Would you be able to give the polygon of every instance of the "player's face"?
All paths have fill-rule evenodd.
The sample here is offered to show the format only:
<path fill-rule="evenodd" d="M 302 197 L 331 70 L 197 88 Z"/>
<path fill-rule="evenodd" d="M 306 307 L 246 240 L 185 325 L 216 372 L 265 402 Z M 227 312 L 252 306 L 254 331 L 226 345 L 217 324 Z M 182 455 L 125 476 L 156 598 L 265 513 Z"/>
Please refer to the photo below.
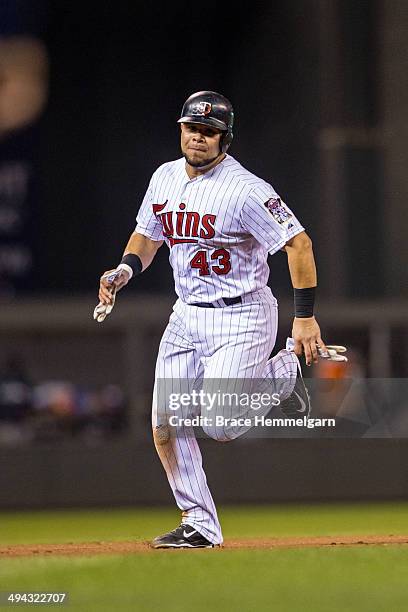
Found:
<path fill-rule="evenodd" d="M 198 169 L 210 165 L 220 154 L 220 145 L 221 131 L 211 127 L 203 125 L 191 123 L 181 123 L 181 150 L 188 164 L 193 167 Z"/>

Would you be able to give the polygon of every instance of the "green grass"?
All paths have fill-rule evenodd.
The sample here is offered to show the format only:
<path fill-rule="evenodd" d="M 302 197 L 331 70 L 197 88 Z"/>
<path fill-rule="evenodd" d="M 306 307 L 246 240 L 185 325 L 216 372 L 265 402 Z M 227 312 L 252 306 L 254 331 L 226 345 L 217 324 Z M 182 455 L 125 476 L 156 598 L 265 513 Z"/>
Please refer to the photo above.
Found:
<path fill-rule="evenodd" d="M 0 559 L 0 590 L 69 591 L 70 603 L 65 609 L 115 611 L 221 611 L 332 612 L 358 612 L 405 611 L 408 606 L 408 546 L 374 546 L 256 550 L 155 551 L 125 556 L 73 557 L 43 557 Z M 362 534 L 408 534 L 408 504 L 385 503 L 375 504 L 299 505 L 258 507 L 220 508 L 225 538 Z M 0 544 L 110 540 L 148 539 L 176 525 L 179 515 L 173 510 L 136 510 L 109 510 L 67 511 L 0 514 Z"/>
<path fill-rule="evenodd" d="M 315 612 L 405 610 L 408 598 L 407 553 L 403 547 L 390 546 L 381 548 L 363 547 L 350 548 L 253 551 L 172 551 L 121 557 L 13 559 L 0 568 L 2 589 L 22 591 L 26 590 L 69 591 L 70 607 L 82 610 L 168 610 L 176 612 L 187 610 L 207 611 L 222 610 L 240 611 L 259 610 L 295 611 L 306 610 Z"/>
<path fill-rule="evenodd" d="M 408 503 L 386 503 L 342 504 L 304 504 L 259 506 L 222 507 L 219 512 L 225 538 L 250 537 L 310 536 L 357 534 L 408 534 Z M 27 512 L 0 512 L 0 544 L 51 543 L 92 541 L 127 540 L 132 539 L 147 540 L 163 532 L 173 528 L 179 523 L 180 515 L 176 510 L 159 508 L 149 509 L 114 509 L 70 510 Z"/>

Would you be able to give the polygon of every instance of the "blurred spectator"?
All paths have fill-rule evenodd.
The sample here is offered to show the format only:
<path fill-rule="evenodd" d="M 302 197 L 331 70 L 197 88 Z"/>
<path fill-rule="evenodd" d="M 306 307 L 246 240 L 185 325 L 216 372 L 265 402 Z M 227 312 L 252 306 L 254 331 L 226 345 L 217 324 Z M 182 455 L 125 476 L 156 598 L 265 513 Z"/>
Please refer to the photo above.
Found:
<path fill-rule="evenodd" d="M 0 444 L 8 444 L 32 441 L 52 441 L 67 438 L 80 437 L 91 443 L 98 442 L 123 431 L 127 425 L 125 396 L 118 385 L 109 384 L 98 389 L 85 389 L 66 381 L 45 381 L 33 386 L 26 373 L 22 362 L 16 355 L 8 358 L 0 376 Z"/>
<path fill-rule="evenodd" d="M 34 418 L 33 425 L 36 439 L 51 439 L 63 436 L 75 436 L 80 435 L 88 440 L 104 438 L 122 430 L 126 424 L 126 412 L 124 394 L 117 385 L 108 385 L 98 390 L 80 388 L 70 383 L 63 381 L 48 381 L 35 386 L 33 396 L 33 408 Z"/>
<path fill-rule="evenodd" d="M 22 361 L 17 356 L 10 356 L 7 360 L 3 370 L 0 374 L 0 420 L 18 423 L 22 421 L 28 417 L 31 411 L 31 385 L 25 372 Z"/>
<path fill-rule="evenodd" d="M 0 444 L 11 444 L 23 441 L 27 438 L 26 422 L 29 418 L 32 409 L 31 402 L 31 386 L 25 372 L 24 367 L 20 359 L 15 356 L 11 356 L 7 359 L 2 372 L 0 370 Z"/>

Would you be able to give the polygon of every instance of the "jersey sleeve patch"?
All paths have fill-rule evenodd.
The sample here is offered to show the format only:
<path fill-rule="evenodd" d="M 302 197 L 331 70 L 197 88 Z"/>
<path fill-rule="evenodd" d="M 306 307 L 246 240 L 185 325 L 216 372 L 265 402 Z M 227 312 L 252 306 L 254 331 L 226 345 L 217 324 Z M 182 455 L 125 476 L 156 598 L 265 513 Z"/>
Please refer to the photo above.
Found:
<path fill-rule="evenodd" d="M 264 203 L 265 206 L 271 214 L 275 221 L 281 225 L 285 225 L 289 229 L 294 226 L 291 220 L 293 216 L 279 197 L 275 196 Z"/>

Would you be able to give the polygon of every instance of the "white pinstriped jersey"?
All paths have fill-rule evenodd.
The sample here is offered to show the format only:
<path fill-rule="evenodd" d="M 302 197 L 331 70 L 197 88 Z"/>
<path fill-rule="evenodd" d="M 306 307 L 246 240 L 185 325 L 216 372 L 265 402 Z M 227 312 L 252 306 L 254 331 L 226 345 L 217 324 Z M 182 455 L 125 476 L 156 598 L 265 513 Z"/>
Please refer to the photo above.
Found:
<path fill-rule="evenodd" d="M 244 295 L 265 287 L 269 279 L 268 253 L 272 254 L 282 248 L 286 242 L 304 229 L 292 212 L 281 200 L 271 185 L 247 170 L 229 154 L 225 159 L 208 172 L 196 178 L 190 179 L 185 171 L 185 158 L 163 164 L 154 172 L 137 217 L 136 232 L 156 241 L 165 240 L 170 250 L 170 262 L 173 268 L 176 293 L 184 303 L 212 302 L 226 297 L 230 298 Z"/>

